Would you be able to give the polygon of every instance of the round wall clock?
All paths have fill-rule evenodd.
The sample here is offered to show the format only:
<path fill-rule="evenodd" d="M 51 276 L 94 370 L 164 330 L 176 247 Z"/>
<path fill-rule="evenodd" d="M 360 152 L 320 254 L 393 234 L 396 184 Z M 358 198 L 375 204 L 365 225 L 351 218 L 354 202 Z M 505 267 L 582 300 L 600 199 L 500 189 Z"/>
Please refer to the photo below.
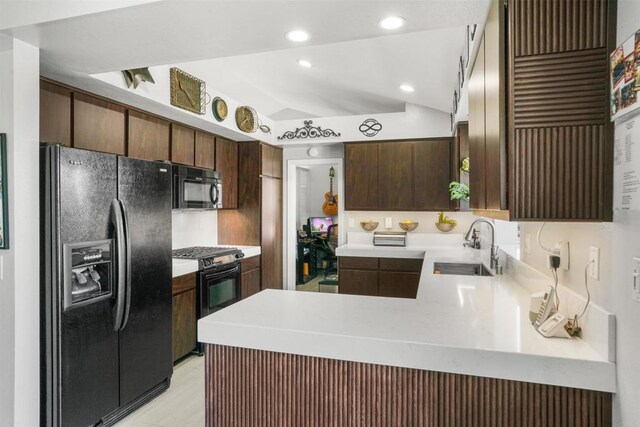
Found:
<path fill-rule="evenodd" d="M 256 111 L 252 107 L 246 106 L 241 106 L 236 109 L 235 115 L 237 127 L 242 131 L 248 133 L 253 133 L 257 131 L 258 125 L 258 120 Z"/>
<path fill-rule="evenodd" d="M 228 108 L 226 103 L 223 99 L 219 97 L 215 97 L 212 102 L 212 112 L 214 117 L 217 121 L 221 122 L 225 120 L 228 114 Z"/>

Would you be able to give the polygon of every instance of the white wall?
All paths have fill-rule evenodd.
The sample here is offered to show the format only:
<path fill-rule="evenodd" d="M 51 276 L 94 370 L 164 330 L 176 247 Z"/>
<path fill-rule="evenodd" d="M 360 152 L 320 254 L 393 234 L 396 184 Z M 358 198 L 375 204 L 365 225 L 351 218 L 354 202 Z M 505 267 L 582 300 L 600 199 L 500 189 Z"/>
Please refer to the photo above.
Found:
<path fill-rule="evenodd" d="M 325 193 L 329 191 L 329 174 L 330 166 L 326 165 L 319 166 L 309 166 L 309 173 L 307 190 L 309 197 L 309 203 L 307 212 L 309 217 L 314 216 L 326 216 L 322 209 L 322 207 L 325 201 Z M 334 185 L 333 190 L 335 195 L 337 192 L 336 184 L 342 172 L 334 168 L 334 172 L 335 176 L 333 181 Z M 338 194 L 338 203 L 342 202 L 342 197 Z"/>
<path fill-rule="evenodd" d="M 10 249 L 0 252 L 0 425 L 32 426 L 39 425 L 39 301 L 40 280 L 39 271 L 39 50 L 32 46 L 0 34 L 0 132 L 7 134 L 8 144 L 7 149 Z"/>

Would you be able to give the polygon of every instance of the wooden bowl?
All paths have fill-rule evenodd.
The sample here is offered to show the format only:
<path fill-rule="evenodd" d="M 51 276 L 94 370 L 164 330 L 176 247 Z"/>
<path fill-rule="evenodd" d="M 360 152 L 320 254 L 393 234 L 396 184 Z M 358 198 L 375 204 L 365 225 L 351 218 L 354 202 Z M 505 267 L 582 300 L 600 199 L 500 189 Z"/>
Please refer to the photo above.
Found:
<path fill-rule="evenodd" d="M 456 224 L 444 223 L 435 223 L 436 226 L 440 231 L 445 232 L 449 232 L 455 228 L 456 226 Z"/>
<path fill-rule="evenodd" d="M 361 221 L 360 224 L 362 228 L 366 231 L 372 231 L 376 229 L 378 227 L 379 223 L 380 222 L 374 221 Z"/>
<path fill-rule="evenodd" d="M 407 222 L 400 222 L 399 225 L 402 230 L 409 232 L 413 231 L 418 227 L 419 223 L 417 222 L 405 223 Z"/>

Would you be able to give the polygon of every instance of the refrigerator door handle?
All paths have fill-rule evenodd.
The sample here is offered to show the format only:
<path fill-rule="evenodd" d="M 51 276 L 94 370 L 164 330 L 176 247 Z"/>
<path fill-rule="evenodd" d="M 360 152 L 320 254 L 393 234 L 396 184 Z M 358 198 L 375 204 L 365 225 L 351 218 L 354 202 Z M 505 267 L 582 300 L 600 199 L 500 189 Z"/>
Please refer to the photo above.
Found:
<path fill-rule="evenodd" d="M 115 331 L 120 330 L 123 321 L 126 297 L 126 272 L 127 258 L 124 223 L 122 212 L 121 205 L 118 199 L 113 199 L 111 206 L 112 221 L 115 228 L 115 239 L 117 254 L 117 278 L 116 303 L 114 309 L 115 313 L 114 326 Z"/>
<path fill-rule="evenodd" d="M 131 299 L 131 243 L 128 219 L 128 214 L 124 204 L 120 201 L 119 201 L 123 218 L 125 243 L 126 262 L 125 299 L 125 306 L 124 313 L 120 330 L 124 329 L 128 321 L 130 311 Z"/>

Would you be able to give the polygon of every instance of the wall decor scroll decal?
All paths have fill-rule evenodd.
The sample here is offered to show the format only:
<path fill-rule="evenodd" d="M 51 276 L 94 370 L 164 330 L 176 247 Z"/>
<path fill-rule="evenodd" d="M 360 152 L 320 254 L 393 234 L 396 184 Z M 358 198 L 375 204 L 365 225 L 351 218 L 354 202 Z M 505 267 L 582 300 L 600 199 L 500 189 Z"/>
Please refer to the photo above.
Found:
<path fill-rule="evenodd" d="M 304 126 L 300 128 L 297 128 L 293 131 L 286 131 L 282 136 L 278 136 L 278 140 L 290 139 L 288 140 L 296 139 L 317 138 L 338 137 L 342 136 L 331 129 L 323 129 L 319 126 L 312 126 L 313 120 L 304 120 Z"/>
<path fill-rule="evenodd" d="M 364 121 L 359 127 L 359 131 L 368 137 L 373 137 L 377 135 L 382 129 L 382 124 L 373 118 L 369 118 Z"/>

